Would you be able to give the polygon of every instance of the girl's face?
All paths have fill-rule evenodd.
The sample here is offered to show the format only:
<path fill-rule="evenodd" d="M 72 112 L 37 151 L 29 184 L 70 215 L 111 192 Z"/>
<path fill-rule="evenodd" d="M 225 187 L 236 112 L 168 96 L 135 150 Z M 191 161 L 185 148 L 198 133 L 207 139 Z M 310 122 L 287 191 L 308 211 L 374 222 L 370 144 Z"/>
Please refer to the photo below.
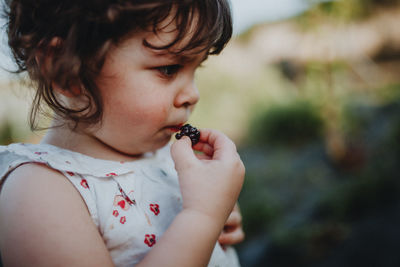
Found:
<path fill-rule="evenodd" d="M 167 144 L 175 131 L 187 121 L 195 105 L 199 99 L 199 94 L 194 82 L 195 71 L 205 58 L 206 53 L 191 55 L 182 55 L 176 56 L 163 50 L 154 50 L 143 45 L 144 38 L 154 45 L 168 44 L 174 36 L 173 32 L 165 32 L 157 35 L 147 33 L 137 34 L 122 43 L 110 51 L 97 82 L 103 101 L 103 118 L 99 127 L 94 127 L 87 130 L 92 136 L 113 149 L 128 155 L 139 155 L 145 152 L 153 151 Z"/>

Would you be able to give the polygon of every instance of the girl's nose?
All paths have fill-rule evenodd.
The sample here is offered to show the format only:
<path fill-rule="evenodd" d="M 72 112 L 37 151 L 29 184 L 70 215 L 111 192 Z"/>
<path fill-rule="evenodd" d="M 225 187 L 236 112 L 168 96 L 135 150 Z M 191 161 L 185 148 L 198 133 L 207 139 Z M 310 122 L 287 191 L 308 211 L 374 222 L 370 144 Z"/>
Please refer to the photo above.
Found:
<path fill-rule="evenodd" d="M 194 80 L 191 80 L 191 81 L 185 84 L 183 84 L 181 89 L 178 93 L 175 99 L 174 103 L 175 107 L 189 107 L 194 105 L 198 102 L 199 98 L 199 92 L 194 82 Z"/>

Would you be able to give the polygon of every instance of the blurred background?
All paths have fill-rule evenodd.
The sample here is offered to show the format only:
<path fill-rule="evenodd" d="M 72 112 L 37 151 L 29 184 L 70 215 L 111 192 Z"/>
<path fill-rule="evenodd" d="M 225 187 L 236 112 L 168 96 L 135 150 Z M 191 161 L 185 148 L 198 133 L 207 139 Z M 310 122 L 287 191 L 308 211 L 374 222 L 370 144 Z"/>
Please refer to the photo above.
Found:
<path fill-rule="evenodd" d="M 400 0 L 347 0 L 325 1 L 289 0 L 232 0 L 235 34 L 233 39 L 220 56 L 210 58 L 198 72 L 197 79 L 201 100 L 191 119 L 193 126 L 221 129 L 237 143 L 240 154 L 246 166 L 246 179 L 239 201 L 243 215 L 246 240 L 236 247 L 243 267 L 268 266 L 400 266 L 400 209 L 400 71 Z M 0 145 L 16 142 L 38 142 L 43 132 L 31 133 L 26 125 L 32 91 L 19 82 L 21 78 L 0 72 Z M 11 70 L 3 34 L 1 65 Z"/>

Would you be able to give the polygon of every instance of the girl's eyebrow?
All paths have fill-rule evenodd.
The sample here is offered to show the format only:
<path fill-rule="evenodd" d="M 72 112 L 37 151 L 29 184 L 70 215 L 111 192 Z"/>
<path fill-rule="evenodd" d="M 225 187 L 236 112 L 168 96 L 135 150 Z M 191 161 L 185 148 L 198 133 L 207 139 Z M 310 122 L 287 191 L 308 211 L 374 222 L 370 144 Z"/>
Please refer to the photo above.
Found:
<path fill-rule="evenodd" d="M 208 53 L 206 53 L 203 55 L 200 54 L 192 56 L 181 55 L 177 55 L 173 57 L 176 60 L 180 63 L 182 64 L 187 63 L 198 62 L 199 64 L 205 61 L 208 57 Z"/>
<path fill-rule="evenodd" d="M 152 50 L 152 54 L 156 57 L 160 57 L 179 62 L 180 63 L 187 63 L 197 61 L 204 62 L 208 57 L 208 53 L 205 52 L 204 55 L 200 54 L 191 55 L 179 54 L 175 54 L 177 55 L 168 52 L 162 51 L 156 51 Z"/>

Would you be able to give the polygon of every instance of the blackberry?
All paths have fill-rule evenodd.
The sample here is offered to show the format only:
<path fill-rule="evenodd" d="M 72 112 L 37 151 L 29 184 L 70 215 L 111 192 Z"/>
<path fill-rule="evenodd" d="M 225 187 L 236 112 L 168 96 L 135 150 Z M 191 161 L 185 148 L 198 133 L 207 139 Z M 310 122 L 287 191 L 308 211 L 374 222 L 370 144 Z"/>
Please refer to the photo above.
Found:
<path fill-rule="evenodd" d="M 191 139 L 192 145 L 193 146 L 199 142 L 200 136 L 200 132 L 194 127 L 189 124 L 185 124 L 180 128 L 180 132 L 175 135 L 176 139 L 178 139 L 178 140 L 184 136 L 188 136 Z"/>

